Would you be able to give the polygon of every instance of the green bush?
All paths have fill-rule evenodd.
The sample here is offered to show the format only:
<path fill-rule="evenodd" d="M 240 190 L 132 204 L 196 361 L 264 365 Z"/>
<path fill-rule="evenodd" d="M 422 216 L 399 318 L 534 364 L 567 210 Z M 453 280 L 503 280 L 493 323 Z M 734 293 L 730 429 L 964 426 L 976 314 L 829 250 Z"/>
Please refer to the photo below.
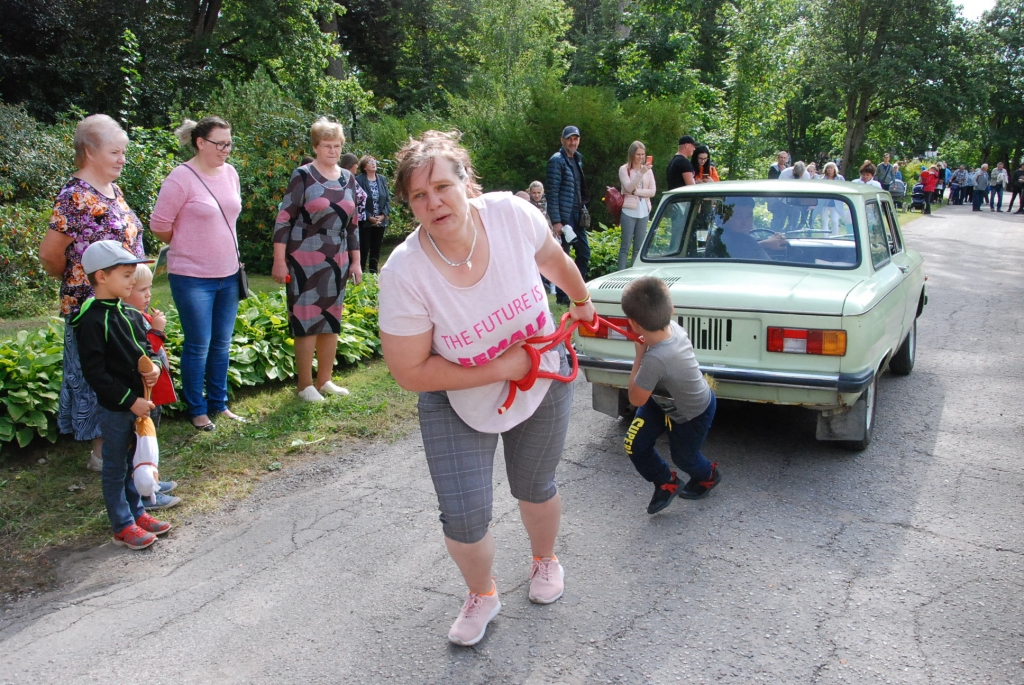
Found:
<path fill-rule="evenodd" d="M 45 204 L 51 201 L 74 169 L 74 153 L 73 144 L 74 124 L 67 120 L 54 126 L 46 126 L 32 118 L 22 107 L 0 104 L 0 201 L 27 201 Z"/>
<path fill-rule="evenodd" d="M 62 375 L 63 341 L 63 324 L 55 318 L 47 328 L 32 332 L 20 331 L 14 339 L 0 342 L 0 445 L 14 441 L 24 448 L 36 435 L 55 443 L 57 435 L 56 419 Z"/>
<path fill-rule="evenodd" d="M 601 230 L 592 232 L 588 234 L 591 253 L 589 276 L 592 280 L 618 270 L 618 256 L 621 239 L 621 228 L 617 226 L 609 227 L 599 224 Z"/>
<path fill-rule="evenodd" d="M 63 325 L 57 318 L 47 328 L 31 333 L 21 330 L 14 339 L 0 341 L 0 446 L 16 440 L 21 447 L 37 435 L 54 442 L 57 436 L 56 419 L 62 374 Z M 288 328 L 286 296 L 283 288 L 272 292 L 256 295 L 241 303 L 230 350 L 229 387 L 235 389 L 295 377 L 294 341 Z M 377 280 L 370 274 L 361 285 L 346 288 L 345 309 L 338 345 L 338 357 L 352 364 L 379 354 L 381 349 L 377 325 Z M 177 382 L 183 338 L 176 309 L 171 305 L 167 308 L 166 349 L 174 378 Z"/>
<path fill-rule="evenodd" d="M 14 204 L 0 204 L 0 318 L 31 317 L 54 309 L 57 302 L 59 283 L 44 272 L 38 258 L 39 245 L 48 228 L 50 212 L 34 208 L 25 202 Z"/>
<path fill-rule="evenodd" d="M 135 128 L 131 132 L 130 139 L 126 152 L 126 163 L 117 183 L 124 193 L 126 201 L 142 222 L 144 227 L 149 227 L 149 220 L 163 180 L 177 164 L 175 154 L 178 148 L 178 141 L 171 132 L 160 129 Z M 151 231 L 143 231 L 143 237 L 146 254 L 156 254 L 161 246 Z"/>

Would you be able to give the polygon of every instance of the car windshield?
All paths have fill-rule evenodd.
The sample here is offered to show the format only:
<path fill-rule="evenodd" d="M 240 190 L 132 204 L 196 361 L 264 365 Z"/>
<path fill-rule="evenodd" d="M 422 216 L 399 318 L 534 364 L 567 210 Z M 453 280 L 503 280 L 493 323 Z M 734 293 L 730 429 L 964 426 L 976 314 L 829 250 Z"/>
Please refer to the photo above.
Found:
<path fill-rule="evenodd" d="M 806 195 L 782 196 L 727 195 L 703 196 L 684 195 L 672 197 L 659 213 L 643 252 L 644 261 L 716 260 L 727 261 L 769 261 L 784 264 L 825 268 L 853 268 L 860 262 L 855 218 L 848 201 L 840 196 L 823 194 L 819 196 Z"/>

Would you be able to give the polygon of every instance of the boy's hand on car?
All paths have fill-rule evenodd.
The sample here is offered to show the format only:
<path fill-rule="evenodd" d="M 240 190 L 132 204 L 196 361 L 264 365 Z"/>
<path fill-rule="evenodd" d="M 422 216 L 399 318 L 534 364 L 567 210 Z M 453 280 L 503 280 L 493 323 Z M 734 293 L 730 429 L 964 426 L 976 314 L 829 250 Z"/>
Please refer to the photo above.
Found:
<path fill-rule="evenodd" d="M 131 408 L 132 413 L 139 417 L 148 417 L 153 409 L 155 409 L 156 405 L 150 401 L 140 397 L 136 399 Z"/>
<path fill-rule="evenodd" d="M 153 329 L 162 332 L 165 330 L 167 320 L 165 314 L 160 310 L 152 308 L 151 313 L 152 320 L 151 324 Z"/>
<path fill-rule="evenodd" d="M 156 383 L 159 378 L 160 374 L 160 367 L 155 366 L 152 371 L 141 373 L 143 379 L 146 387 L 153 387 Z"/>

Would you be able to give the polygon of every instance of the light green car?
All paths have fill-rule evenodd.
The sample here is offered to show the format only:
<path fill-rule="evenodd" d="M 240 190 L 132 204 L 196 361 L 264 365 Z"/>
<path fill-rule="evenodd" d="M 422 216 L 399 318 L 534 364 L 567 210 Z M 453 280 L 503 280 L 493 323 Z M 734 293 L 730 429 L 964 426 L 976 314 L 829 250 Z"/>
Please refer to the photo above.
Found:
<path fill-rule="evenodd" d="M 839 441 L 853 449 L 864 449 L 871 440 L 878 378 L 885 370 L 904 376 L 913 370 L 916 348 L 916 320 L 927 301 L 922 256 L 905 245 L 890 195 L 878 187 L 844 181 L 768 181 L 708 183 L 667 192 L 660 203 L 640 256 L 631 268 L 590 281 L 589 286 L 598 314 L 626 328 L 620 303 L 623 288 L 636 277 L 655 276 L 671 288 L 677 322 L 687 331 L 703 371 L 715 379 L 718 398 L 802 406 L 818 412 L 817 439 Z M 593 408 L 614 417 L 630 412 L 626 397 L 634 345 L 612 330 L 603 328 L 595 334 L 580 328 L 575 340 L 580 365 L 593 388 Z"/>

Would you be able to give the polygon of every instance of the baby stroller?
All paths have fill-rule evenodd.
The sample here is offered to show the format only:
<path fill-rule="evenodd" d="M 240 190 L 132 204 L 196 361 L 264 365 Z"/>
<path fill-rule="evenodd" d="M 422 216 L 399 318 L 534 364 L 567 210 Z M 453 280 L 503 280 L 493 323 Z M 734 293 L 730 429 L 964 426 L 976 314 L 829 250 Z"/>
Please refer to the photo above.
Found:
<path fill-rule="evenodd" d="M 924 184 L 918 183 L 914 185 L 912 192 L 912 196 L 910 208 L 911 212 L 915 209 L 923 211 L 925 207 L 925 193 L 923 185 Z"/>
<path fill-rule="evenodd" d="M 904 181 L 897 179 L 891 184 L 889 191 L 896 206 L 901 209 L 903 208 L 903 203 L 905 199 L 906 191 L 906 184 Z"/>

